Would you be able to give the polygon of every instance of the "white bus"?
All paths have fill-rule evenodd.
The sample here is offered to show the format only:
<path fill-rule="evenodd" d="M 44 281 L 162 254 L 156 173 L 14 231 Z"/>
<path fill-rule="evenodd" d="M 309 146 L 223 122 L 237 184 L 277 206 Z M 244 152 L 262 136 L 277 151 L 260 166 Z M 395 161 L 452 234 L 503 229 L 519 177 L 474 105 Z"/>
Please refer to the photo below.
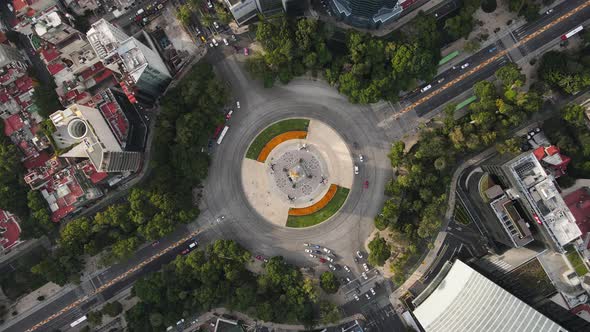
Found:
<path fill-rule="evenodd" d="M 578 26 L 578 27 L 563 35 L 561 37 L 562 40 L 566 40 L 570 38 L 581 31 L 583 28 L 583 26 Z"/>
<path fill-rule="evenodd" d="M 221 144 L 222 141 L 224 137 L 229 129 L 229 126 L 225 126 L 218 138 L 217 140 L 217 144 Z"/>
<path fill-rule="evenodd" d="M 74 327 L 78 325 L 86 320 L 87 320 L 87 316 L 85 315 L 81 317 L 76 320 L 69 325 L 72 327 Z"/>

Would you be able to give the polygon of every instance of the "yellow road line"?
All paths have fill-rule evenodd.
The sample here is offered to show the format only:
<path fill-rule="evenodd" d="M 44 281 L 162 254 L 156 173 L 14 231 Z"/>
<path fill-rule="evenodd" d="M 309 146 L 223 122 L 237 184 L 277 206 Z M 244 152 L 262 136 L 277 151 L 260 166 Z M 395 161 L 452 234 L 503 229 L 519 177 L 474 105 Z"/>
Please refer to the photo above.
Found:
<path fill-rule="evenodd" d="M 428 95 L 423 97 L 417 101 L 406 107 L 394 115 L 394 119 L 403 114 L 408 112 L 449 88 L 471 75 L 504 56 L 514 49 L 521 46 L 531 40 L 535 38 L 550 28 L 570 17 L 581 10 L 584 9 L 590 5 L 590 1 L 586 1 L 586 2 L 546 25 L 540 29 L 532 33 L 512 46 L 508 49 L 500 51 L 494 56 L 451 81 L 442 86 L 441 88 L 434 91 Z"/>

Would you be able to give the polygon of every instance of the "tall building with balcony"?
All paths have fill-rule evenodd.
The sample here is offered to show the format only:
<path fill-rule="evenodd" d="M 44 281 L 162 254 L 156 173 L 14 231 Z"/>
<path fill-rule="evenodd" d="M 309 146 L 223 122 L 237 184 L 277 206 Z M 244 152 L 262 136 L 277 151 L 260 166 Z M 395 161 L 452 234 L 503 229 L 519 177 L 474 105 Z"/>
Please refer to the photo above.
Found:
<path fill-rule="evenodd" d="M 403 9 L 398 0 L 331 0 L 330 5 L 333 11 L 336 15 L 347 23 L 355 27 L 372 29 L 380 27 L 394 21 L 401 13 Z"/>
<path fill-rule="evenodd" d="M 70 158 L 88 158 L 98 172 L 136 172 L 141 166 L 141 152 L 123 151 L 121 136 L 115 131 L 117 127 L 110 121 L 106 121 L 103 113 L 96 109 L 86 106 L 74 104 L 64 110 L 51 114 L 50 118 L 56 128 L 53 137 L 58 149 L 63 150 L 59 157 Z"/>
<path fill-rule="evenodd" d="M 87 34 L 88 39 L 93 48 L 106 67 L 122 75 L 121 84 L 124 90 L 132 90 L 136 88 L 141 92 L 154 96 L 162 93 L 171 79 L 171 75 L 165 64 L 159 55 L 154 49 L 147 46 L 135 38 L 129 36 L 119 29 L 105 20 L 101 19 L 93 24 Z"/>

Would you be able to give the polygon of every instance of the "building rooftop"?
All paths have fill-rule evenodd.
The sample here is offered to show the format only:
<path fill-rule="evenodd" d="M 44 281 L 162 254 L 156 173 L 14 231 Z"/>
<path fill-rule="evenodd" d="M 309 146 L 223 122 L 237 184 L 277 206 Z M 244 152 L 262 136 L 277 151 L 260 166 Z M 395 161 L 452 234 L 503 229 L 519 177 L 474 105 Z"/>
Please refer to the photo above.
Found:
<path fill-rule="evenodd" d="M 590 232 L 590 190 L 588 187 L 584 187 L 577 190 L 564 197 L 564 200 L 573 215 L 578 226 L 582 234 L 586 234 Z"/>
<path fill-rule="evenodd" d="M 503 228 L 506 234 L 512 243 L 514 247 L 521 247 L 533 241 L 534 239 L 528 225 L 515 206 L 515 202 L 505 195 L 503 194 L 490 203 L 491 207 Z"/>
<path fill-rule="evenodd" d="M 515 158 L 507 163 L 507 167 L 511 174 L 520 188 L 518 188 L 525 198 L 530 204 L 534 211 L 534 217 L 537 222 L 547 229 L 549 234 L 558 245 L 563 246 L 581 236 L 581 233 L 575 221 L 574 217 L 560 195 L 553 181 L 554 177 L 546 172 L 534 153 L 526 153 Z"/>
<path fill-rule="evenodd" d="M 434 285 L 435 289 L 417 306 L 413 313 L 426 332 L 443 331 L 452 331 L 456 332 L 467 331 L 517 331 L 521 332 L 566 331 L 562 327 L 503 289 L 461 261 L 457 259 L 449 269 L 443 269 L 440 275 L 436 277 L 440 282 Z"/>
<path fill-rule="evenodd" d="M 12 214 L 4 210 L 0 210 L 0 242 L 3 250 L 7 250 L 12 248 L 20 243 L 19 239 L 21 231 L 20 226 L 16 217 Z"/>

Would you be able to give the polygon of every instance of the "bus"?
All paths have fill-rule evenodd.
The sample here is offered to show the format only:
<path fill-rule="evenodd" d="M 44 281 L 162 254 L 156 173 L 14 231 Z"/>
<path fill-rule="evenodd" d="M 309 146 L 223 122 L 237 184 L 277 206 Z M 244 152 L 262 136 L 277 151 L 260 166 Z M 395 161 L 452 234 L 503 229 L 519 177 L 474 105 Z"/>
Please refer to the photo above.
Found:
<path fill-rule="evenodd" d="M 218 138 L 217 140 L 217 144 L 221 144 L 222 141 L 224 137 L 229 129 L 229 126 L 225 126 Z"/>
<path fill-rule="evenodd" d="M 85 315 L 81 317 L 76 320 L 70 324 L 70 328 L 71 326 L 72 328 L 78 325 L 86 320 L 87 320 L 87 316 Z"/>
<path fill-rule="evenodd" d="M 561 36 L 561 39 L 565 41 L 566 40 L 570 38 L 580 32 L 583 28 L 583 26 L 579 26 L 569 32 Z"/>

